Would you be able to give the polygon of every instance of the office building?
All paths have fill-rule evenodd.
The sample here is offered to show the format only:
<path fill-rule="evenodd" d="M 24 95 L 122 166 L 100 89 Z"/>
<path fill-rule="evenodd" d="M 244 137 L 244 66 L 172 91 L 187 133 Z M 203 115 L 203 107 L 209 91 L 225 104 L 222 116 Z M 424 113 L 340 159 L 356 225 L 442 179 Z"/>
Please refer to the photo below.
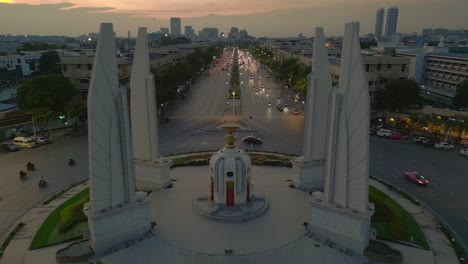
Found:
<path fill-rule="evenodd" d="M 168 36 L 169 32 L 169 28 L 165 27 L 161 27 L 160 29 L 160 33 L 163 34 L 167 34 Z"/>
<path fill-rule="evenodd" d="M 433 34 L 433 29 L 431 28 L 424 28 L 422 32 L 422 35 L 425 37 L 431 37 Z"/>
<path fill-rule="evenodd" d="M 374 32 L 375 38 L 379 39 L 382 35 L 383 31 L 384 19 L 384 8 L 379 8 L 377 11 L 376 15 L 375 30 Z"/>
<path fill-rule="evenodd" d="M 194 29 L 193 30 L 192 26 L 185 26 L 184 31 L 185 37 L 190 39 L 194 39 L 196 37 Z"/>
<path fill-rule="evenodd" d="M 180 36 L 182 35 L 181 30 L 181 19 L 179 18 L 170 18 L 170 28 L 171 32 L 170 32 L 172 36 Z"/>
<path fill-rule="evenodd" d="M 385 36 L 388 38 L 392 37 L 396 32 L 397 28 L 398 16 L 398 8 L 396 7 L 391 7 L 387 9 L 387 13 L 385 31 Z"/>

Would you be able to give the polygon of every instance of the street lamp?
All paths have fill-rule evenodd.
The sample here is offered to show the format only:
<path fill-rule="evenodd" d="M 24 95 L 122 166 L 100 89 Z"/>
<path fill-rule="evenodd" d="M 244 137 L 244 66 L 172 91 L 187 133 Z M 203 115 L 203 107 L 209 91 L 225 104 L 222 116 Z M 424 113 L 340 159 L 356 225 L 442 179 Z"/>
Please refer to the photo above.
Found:
<path fill-rule="evenodd" d="M 233 109 L 233 117 L 235 115 L 235 111 L 234 104 L 235 106 L 234 101 L 235 97 L 235 93 L 234 89 L 232 93 L 233 97 L 233 105 L 232 103 Z"/>

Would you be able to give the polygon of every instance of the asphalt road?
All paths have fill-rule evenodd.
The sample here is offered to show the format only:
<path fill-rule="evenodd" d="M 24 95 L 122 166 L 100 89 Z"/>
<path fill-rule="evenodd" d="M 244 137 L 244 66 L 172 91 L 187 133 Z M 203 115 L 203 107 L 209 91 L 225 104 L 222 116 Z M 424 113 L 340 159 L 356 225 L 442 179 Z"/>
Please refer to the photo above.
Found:
<path fill-rule="evenodd" d="M 42 146 L 32 149 L 23 149 L 19 151 L 11 153 L 0 152 L 0 238 L 12 223 L 20 216 L 38 203 L 51 195 L 75 182 L 88 178 L 87 141 L 87 136 L 73 138 L 71 137 L 63 138 L 51 144 Z M 19 180 L 19 170 L 27 171 L 25 166 L 28 161 L 33 162 L 36 167 L 35 171 L 29 172 L 26 180 Z M 39 177 L 43 176 L 48 182 L 47 186 L 41 188 L 37 185 Z M 75 166 L 68 167 L 68 157 L 71 156 L 78 162 Z"/>
<path fill-rule="evenodd" d="M 237 133 L 239 137 L 252 134 L 261 137 L 264 142 L 261 146 L 254 146 L 255 149 L 301 155 L 303 136 L 303 115 L 296 116 L 291 114 L 291 109 L 298 106 L 286 95 L 280 85 L 270 78 L 266 78 L 267 72 L 263 69 L 258 69 L 258 65 L 253 60 L 241 67 L 241 92 L 241 100 L 231 101 L 228 106 L 228 87 L 225 83 L 230 80 L 229 71 L 222 71 L 220 65 L 212 70 L 211 76 L 200 77 L 191 88 L 187 97 L 179 101 L 171 111 L 166 114 L 172 119 L 168 124 L 159 124 L 160 132 L 161 154 L 165 155 L 204 150 L 217 150 L 223 147 L 225 133 L 219 129 L 219 124 L 224 117 L 232 114 L 232 104 L 234 104 L 234 113 L 242 118 L 244 125 L 252 130 Z M 370 174 L 380 178 L 409 193 L 430 207 L 439 215 L 457 232 L 464 242 L 468 245 L 468 205 L 464 200 L 468 184 L 468 159 L 459 155 L 457 151 L 446 151 L 424 146 L 411 142 L 395 141 L 371 136 L 370 145 Z M 87 138 L 83 136 L 75 138 L 67 137 L 52 144 L 29 150 L 0 154 L 0 178 L 3 182 L 0 186 L 0 236 L 15 219 L 39 202 L 57 191 L 79 180 L 87 178 Z M 403 177 L 403 171 L 416 170 L 426 176 L 430 182 L 429 186 L 423 187 L 412 184 Z M 28 159 L 35 163 L 39 169 L 30 175 L 29 179 L 24 181 L 19 180 L 18 173 L 20 169 L 24 169 Z M 49 183 L 46 188 L 39 188 L 36 183 L 39 176 L 45 176 Z M 67 157 L 71 154 L 79 163 L 73 167 L 67 167 Z M 287 103 L 290 107 L 283 112 L 276 110 L 277 103 Z M 271 89 L 257 92 L 252 88 L 264 86 Z M 232 54 L 225 53 L 224 62 L 228 63 Z M 243 148 L 244 146 L 238 139 L 237 146 Z M 268 101 L 272 104 L 269 108 Z"/>

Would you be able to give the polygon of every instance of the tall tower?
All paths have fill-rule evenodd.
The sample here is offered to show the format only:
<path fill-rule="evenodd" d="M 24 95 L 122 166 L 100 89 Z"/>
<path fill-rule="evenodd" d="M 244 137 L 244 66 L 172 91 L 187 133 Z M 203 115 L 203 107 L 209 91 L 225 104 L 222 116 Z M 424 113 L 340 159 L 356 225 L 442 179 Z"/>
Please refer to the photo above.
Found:
<path fill-rule="evenodd" d="M 396 7 L 391 7 L 387 9 L 387 13 L 385 29 L 385 36 L 387 37 L 391 37 L 396 33 L 398 18 L 398 8 Z"/>
<path fill-rule="evenodd" d="M 383 31 L 384 19 L 384 8 L 380 8 L 377 10 L 376 17 L 375 29 L 374 34 L 375 38 L 379 39 L 382 35 Z"/>
<path fill-rule="evenodd" d="M 181 34 L 181 19 L 179 18 L 170 18 L 170 30 L 171 35 L 176 36 L 180 36 Z"/>

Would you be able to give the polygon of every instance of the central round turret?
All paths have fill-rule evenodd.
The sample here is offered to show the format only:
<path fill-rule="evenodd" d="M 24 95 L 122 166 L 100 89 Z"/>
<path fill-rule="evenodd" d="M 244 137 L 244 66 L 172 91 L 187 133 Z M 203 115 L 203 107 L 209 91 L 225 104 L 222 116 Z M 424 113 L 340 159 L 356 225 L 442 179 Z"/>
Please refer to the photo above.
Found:
<path fill-rule="evenodd" d="M 199 212 L 206 216 L 217 219 L 226 220 L 244 220 L 258 215 L 268 208 L 268 199 L 258 194 L 258 190 L 254 196 L 254 194 L 251 182 L 251 160 L 249 155 L 235 146 L 236 137 L 232 134 L 238 129 L 238 125 L 231 124 L 223 126 L 228 134 L 224 139 L 227 143 L 224 148 L 212 155 L 209 166 L 210 172 L 210 176 L 209 180 L 210 186 L 210 190 L 208 194 L 200 195 L 194 199 L 194 208 Z"/>

